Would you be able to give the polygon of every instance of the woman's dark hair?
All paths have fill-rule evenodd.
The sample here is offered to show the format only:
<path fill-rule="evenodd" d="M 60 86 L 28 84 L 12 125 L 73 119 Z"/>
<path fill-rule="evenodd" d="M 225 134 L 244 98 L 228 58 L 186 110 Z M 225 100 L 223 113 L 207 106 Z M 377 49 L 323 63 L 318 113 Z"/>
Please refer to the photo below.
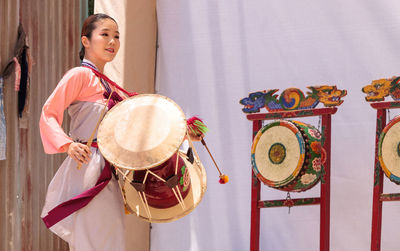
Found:
<path fill-rule="evenodd" d="M 88 37 L 89 41 L 90 40 L 93 30 L 95 30 L 97 26 L 96 27 L 96 22 L 106 19 L 109 19 L 117 23 L 113 18 L 106 14 L 100 13 L 92 15 L 91 15 L 87 18 L 86 19 L 83 24 L 81 33 L 81 37 L 84 36 Z M 79 53 L 79 56 L 81 60 L 83 60 L 85 53 L 85 48 L 82 43 L 82 47 Z"/>

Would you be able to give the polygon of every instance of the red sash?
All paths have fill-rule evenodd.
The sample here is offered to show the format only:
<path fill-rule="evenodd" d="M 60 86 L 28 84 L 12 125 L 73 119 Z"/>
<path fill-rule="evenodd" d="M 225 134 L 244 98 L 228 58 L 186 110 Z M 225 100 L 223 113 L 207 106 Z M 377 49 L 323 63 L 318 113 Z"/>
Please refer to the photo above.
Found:
<path fill-rule="evenodd" d="M 91 69 L 95 75 L 102 79 L 103 79 L 113 86 L 119 90 L 123 92 L 130 97 L 139 94 L 136 92 L 129 92 L 121 87 L 113 81 L 111 80 L 106 76 L 95 69 L 85 65 L 81 67 L 85 67 Z"/>
<path fill-rule="evenodd" d="M 108 161 L 105 160 L 105 165 L 103 170 L 100 176 L 97 181 L 95 186 L 80 194 L 67 201 L 60 204 L 48 212 L 47 216 L 43 217 L 43 221 L 48 228 L 52 227 L 55 224 L 62 220 L 76 211 L 82 208 L 88 204 L 109 182 L 112 176 L 111 167 Z M 92 142 L 92 147 L 98 147 L 96 142 Z"/>

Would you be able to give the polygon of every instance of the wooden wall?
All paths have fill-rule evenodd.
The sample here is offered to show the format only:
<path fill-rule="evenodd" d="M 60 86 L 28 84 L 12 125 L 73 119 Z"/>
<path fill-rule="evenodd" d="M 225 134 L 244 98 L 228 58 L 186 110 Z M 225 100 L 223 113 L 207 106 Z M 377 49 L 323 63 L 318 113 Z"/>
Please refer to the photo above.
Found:
<path fill-rule="evenodd" d="M 80 23 L 82 19 L 81 8 L 82 1 L 78 0 L 1 0 L 0 5 L 0 37 L 1 41 L 0 62 L 0 70 L 4 67 L 12 57 L 17 35 L 18 24 L 21 22 L 27 35 L 28 43 L 33 62 L 26 108 L 21 119 L 17 115 L 17 93 L 14 89 L 14 79 L 13 75 L 5 81 L 4 104 L 7 123 L 7 159 L 0 161 L 0 250 L 12 251 L 17 250 L 35 250 L 39 251 L 68 250 L 67 244 L 47 230 L 40 217 L 48 184 L 64 158 L 64 154 L 50 155 L 44 154 L 39 132 L 38 123 L 42 106 L 64 73 L 70 68 L 79 64 L 78 54 L 80 47 Z M 65 120 L 64 125 L 69 123 Z"/>

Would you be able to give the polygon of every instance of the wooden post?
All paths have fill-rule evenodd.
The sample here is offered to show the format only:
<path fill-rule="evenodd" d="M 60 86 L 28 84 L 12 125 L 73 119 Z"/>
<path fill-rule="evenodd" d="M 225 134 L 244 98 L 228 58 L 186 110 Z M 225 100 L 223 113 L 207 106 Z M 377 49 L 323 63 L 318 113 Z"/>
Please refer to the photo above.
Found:
<path fill-rule="evenodd" d="M 260 200 L 260 182 L 251 169 L 252 180 L 251 197 L 251 218 L 250 241 L 250 250 L 253 251 L 259 251 L 259 246 L 260 224 L 260 208 L 258 207 L 258 203 Z M 253 139 L 262 126 L 262 121 L 260 120 L 254 120 L 253 123 Z"/>
<path fill-rule="evenodd" d="M 326 154 L 326 159 L 323 165 L 323 172 L 321 176 L 321 188 L 320 218 L 320 251 L 329 251 L 330 231 L 330 177 L 331 143 L 331 114 L 326 114 L 322 116 L 322 138 L 323 148 Z"/>
<path fill-rule="evenodd" d="M 382 131 L 386 124 L 386 109 L 377 109 L 376 137 L 375 144 L 375 154 L 374 177 L 373 202 L 372 213 L 372 218 L 371 241 L 371 251 L 379 251 L 381 244 L 381 237 L 382 215 L 382 201 L 379 199 L 383 191 L 383 172 L 380 165 L 378 157 L 379 145 L 379 139 Z"/>

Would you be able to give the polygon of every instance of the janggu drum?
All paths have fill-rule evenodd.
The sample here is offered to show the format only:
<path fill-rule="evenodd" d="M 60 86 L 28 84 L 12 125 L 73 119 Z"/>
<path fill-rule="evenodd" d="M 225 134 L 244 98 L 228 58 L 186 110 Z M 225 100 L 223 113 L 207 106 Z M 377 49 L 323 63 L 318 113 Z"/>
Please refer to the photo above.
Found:
<path fill-rule="evenodd" d="M 180 107 L 169 98 L 154 94 L 143 94 L 126 99 L 119 103 L 108 112 L 100 124 L 97 137 L 99 148 L 105 158 L 114 166 L 121 176 L 120 184 L 127 210 L 150 222 L 169 222 L 180 218 L 190 213 L 200 202 L 206 189 L 206 175 L 205 170 L 187 134 L 186 118 Z M 185 138 L 189 139 L 190 148 L 193 155 L 180 149 Z"/>

